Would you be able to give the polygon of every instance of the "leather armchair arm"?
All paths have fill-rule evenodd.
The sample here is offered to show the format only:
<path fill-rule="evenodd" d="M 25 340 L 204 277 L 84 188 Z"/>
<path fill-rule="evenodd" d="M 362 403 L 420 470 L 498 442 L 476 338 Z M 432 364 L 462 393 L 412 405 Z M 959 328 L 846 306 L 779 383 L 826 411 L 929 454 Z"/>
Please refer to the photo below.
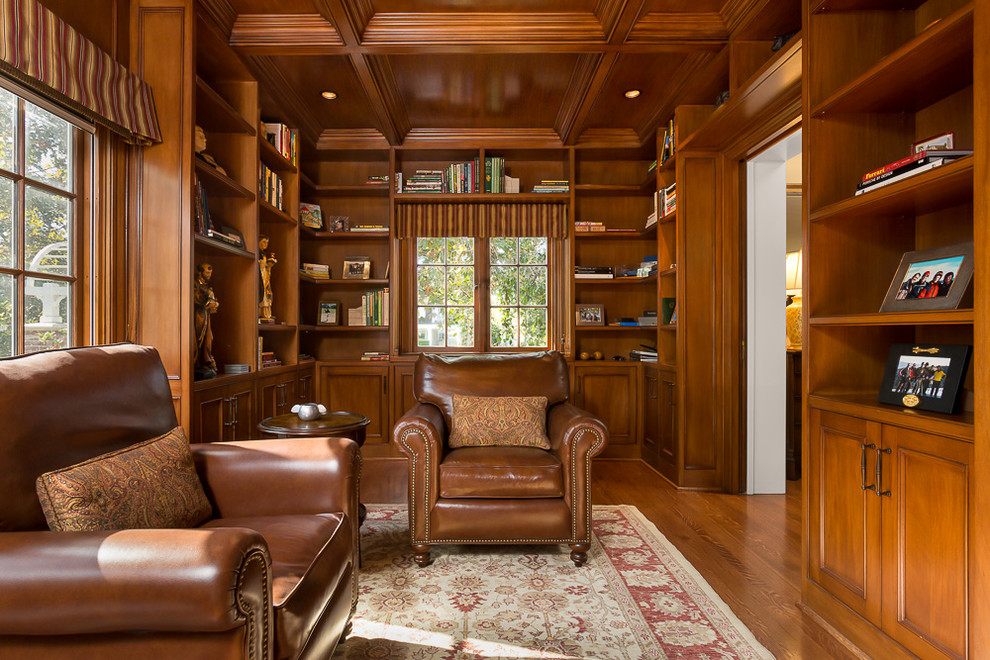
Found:
<path fill-rule="evenodd" d="M 256 532 L 242 528 L 209 529 L 148 529 L 94 532 L 12 532 L 0 534 L 0 635 L 43 635 L 101 633 L 138 630 L 204 632 L 227 631 L 253 618 L 257 629 L 267 629 L 271 615 L 270 588 L 270 560 L 265 540 Z"/>
<path fill-rule="evenodd" d="M 555 452 L 562 463 L 564 475 L 565 498 L 575 517 L 577 538 L 587 538 L 590 533 L 590 511 L 591 459 L 603 451 L 608 441 L 608 430 L 600 420 L 584 410 L 568 402 L 564 402 L 551 408 L 548 415 L 548 435 L 551 445 L 551 451 Z M 585 511 L 587 515 L 582 518 L 575 514 L 580 511 Z"/>
<path fill-rule="evenodd" d="M 438 498 L 438 466 L 443 456 L 446 436 L 447 432 L 443 416 L 439 408 L 430 404 L 418 403 L 399 419 L 393 430 L 393 442 L 396 448 L 410 459 L 409 496 L 412 534 L 414 540 L 424 540 L 426 536 L 425 520 Z"/>
<path fill-rule="evenodd" d="M 227 518 L 337 512 L 344 511 L 356 524 L 361 468 L 361 457 L 356 443 L 352 439 L 333 437 L 329 438 L 294 438 L 196 444 L 190 445 L 198 471 L 208 496 L 213 504 L 215 517 Z"/>

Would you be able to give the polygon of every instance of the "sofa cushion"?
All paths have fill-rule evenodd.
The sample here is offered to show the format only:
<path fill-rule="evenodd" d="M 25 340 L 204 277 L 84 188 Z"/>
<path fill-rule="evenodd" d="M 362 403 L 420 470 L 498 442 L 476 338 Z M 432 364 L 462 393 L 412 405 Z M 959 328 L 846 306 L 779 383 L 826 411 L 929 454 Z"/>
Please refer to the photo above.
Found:
<path fill-rule="evenodd" d="M 526 447 L 468 447 L 448 451 L 439 467 L 439 493 L 441 498 L 559 498 L 564 496 L 563 471 L 559 459 L 552 453 L 538 449 Z"/>
<path fill-rule="evenodd" d="M 547 397 L 543 396 L 515 397 L 489 397 L 453 395 L 453 423 L 448 444 L 451 448 L 466 447 L 513 446 L 534 447 L 546 450 L 551 447 L 545 430 Z"/>
<path fill-rule="evenodd" d="M 306 647 L 320 622 L 320 616 L 331 603 L 342 582 L 349 579 L 351 571 L 357 569 L 353 565 L 355 542 L 351 526 L 342 512 L 321 514 L 244 517 L 215 519 L 203 524 L 203 528 L 244 527 L 262 534 L 268 544 L 272 567 L 272 590 L 277 632 L 276 657 L 295 657 Z M 340 599 L 349 604 L 351 599 Z"/>
<path fill-rule="evenodd" d="M 194 527 L 210 517 L 212 509 L 195 470 L 187 439 L 182 428 L 177 426 L 165 434 L 128 447 L 89 459 L 81 463 L 42 474 L 36 481 L 36 490 L 49 527 L 54 531 L 90 531 L 147 528 L 175 528 Z"/>

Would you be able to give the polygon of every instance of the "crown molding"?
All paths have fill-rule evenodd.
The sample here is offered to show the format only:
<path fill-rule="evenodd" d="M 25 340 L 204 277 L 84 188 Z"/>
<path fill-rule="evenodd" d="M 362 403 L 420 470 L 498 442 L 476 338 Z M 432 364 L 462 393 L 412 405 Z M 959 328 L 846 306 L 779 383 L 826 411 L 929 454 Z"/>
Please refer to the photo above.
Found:
<path fill-rule="evenodd" d="M 324 129 L 316 142 L 316 150 L 339 150 L 343 149 L 360 150 L 373 150 L 388 149 L 390 146 L 389 142 L 383 134 L 376 129 Z"/>
<path fill-rule="evenodd" d="M 237 13 L 228 0 L 199 0 L 198 4 L 201 9 L 200 14 L 211 23 L 220 33 L 225 39 L 229 38 L 233 25 L 237 18 Z"/>
<path fill-rule="evenodd" d="M 244 14 L 237 17 L 230 34 L 230 46 L 245 48 L 260 47 L 316 47 L 343 46 L 344 42 L 335 26 L 322 15 L 318 14 Z"/>
<path fill-rule="evenodd" d="M 706 13 L 665 13 L 651 12 L 640 18 L 630 32 L 627 42 L 641 44 L 663 42 L 709 42 L 724 43 L 728 40 L 729 32 L 720 14 L 712 12 Z"/>
<path fill-rule="evenodd" d="M 411 124 L 401 97 L 388 57 L 384 56 L 364 55 L 353 54 L 351 58 L 354 68 L 379 119 L 379 125 L 391 143 L 399 144 L 411 128 Z"/>
<path fill-rule="evenodd" d="M 403 147 L 435 147 L 439 146 L 463 148 L 559 148 L 564 146 L 559 136 L 554 130 L 541 128 L 523 129 L 510 128 L 502 129 L 471 128 L 461 129 L 452 128 L 420 129 L 414 128 L 407 133 L 402 144 Z"/>
<path fill-rule="evenodd" d="M 628 128 L 590 128 L 580 134 L 573 146 L 577 148 L 606 148 L 610 149 L 639 148 L 643 146 L 644 142 L 634 129 Z"/>
<path fill-rule="evenodd" d="M 461 13 L 376 13 L 369 21 L 363 33 L 362 45 L 369 46 L 381 45 L 478 44 L 533 44 L 548 43 L 605 44 L 607 40 L 602 25 L 593 13 L 557 13 L 465 12 Z"/>

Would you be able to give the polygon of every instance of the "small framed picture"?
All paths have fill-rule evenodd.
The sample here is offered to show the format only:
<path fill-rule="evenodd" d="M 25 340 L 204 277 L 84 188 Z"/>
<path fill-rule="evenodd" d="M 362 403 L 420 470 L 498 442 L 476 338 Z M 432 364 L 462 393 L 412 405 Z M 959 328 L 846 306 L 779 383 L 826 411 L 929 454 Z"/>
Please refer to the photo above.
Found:
<path fill-rule="evenodd" d="M 328 231 L 336 233 L 337 232 L 345 232 L 349 231 L 349 216 L 330 216 L 327 220 L 327 227 Z"/>
<path fill-rule="evenodd" d="M 973 241 L 934 249 L 909 252 L 904 254 L 880 309 L 881 312 L 921 311 L 955 309 L 959 304 L 973 273 Z"/>
<path fill-rule="evenodd" d="M 600 304 L 578 304 L 576 307 L 576 326 L 605 326 L 605 317 L 604 306 Z"/>
<path fill-rule="evenodd" d="M 371 261 L 366 259 L 349 259 L 344 261 L 343 274 L 343 279 L 370 279 Z"/>
<path fill-rule="evenodd" d="M 946 413 L 956 412 L 971 353 L 971 345 L 895 344 L 891 347 L 878 399 L 881 403 Z"/>
<path fill-rule="evenodd" d="M 340 302 L 333 300 L 325 300 L 319 302 L 317 324 L 323 326 L 340 325 Z"/>
<path fill-rule="evenodd" d="M 916 142 L 911 145 L 911 152 L 916 153 L 928 150 L 949 150 L 954 149 L 954 134 L 951 130 L 950 131 Z"/>

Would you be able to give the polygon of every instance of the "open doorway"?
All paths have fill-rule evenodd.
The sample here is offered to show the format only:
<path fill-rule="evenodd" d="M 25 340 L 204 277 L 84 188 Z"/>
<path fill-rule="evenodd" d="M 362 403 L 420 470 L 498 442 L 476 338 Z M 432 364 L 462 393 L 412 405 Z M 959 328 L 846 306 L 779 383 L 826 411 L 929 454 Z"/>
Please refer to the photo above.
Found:
<path fill-rule="evenodd" d="M 800 273 L 801 227 L 801 131 L 798 130 L 746 162 L 747 208 L 746 329 L 747 399 L 746 404 L 747 436 L 746 494 L 785 493 L 787 473 L 788 424 L 792 423 L 791 448 L 793 458 L 793 425 L 794 393 L 788 386 L 788 369 L 800 364 L 800 335 L 791 337 L 791 354 L 788 353 L 788 314 L 800 324 L 800 312 L 793 308 L 789 313 L 784 309 L 792 299 L 788 294 L 800 294 L 800 282 L 787 280 L 787 254 L 791 253 L 792 273 Z"/>

